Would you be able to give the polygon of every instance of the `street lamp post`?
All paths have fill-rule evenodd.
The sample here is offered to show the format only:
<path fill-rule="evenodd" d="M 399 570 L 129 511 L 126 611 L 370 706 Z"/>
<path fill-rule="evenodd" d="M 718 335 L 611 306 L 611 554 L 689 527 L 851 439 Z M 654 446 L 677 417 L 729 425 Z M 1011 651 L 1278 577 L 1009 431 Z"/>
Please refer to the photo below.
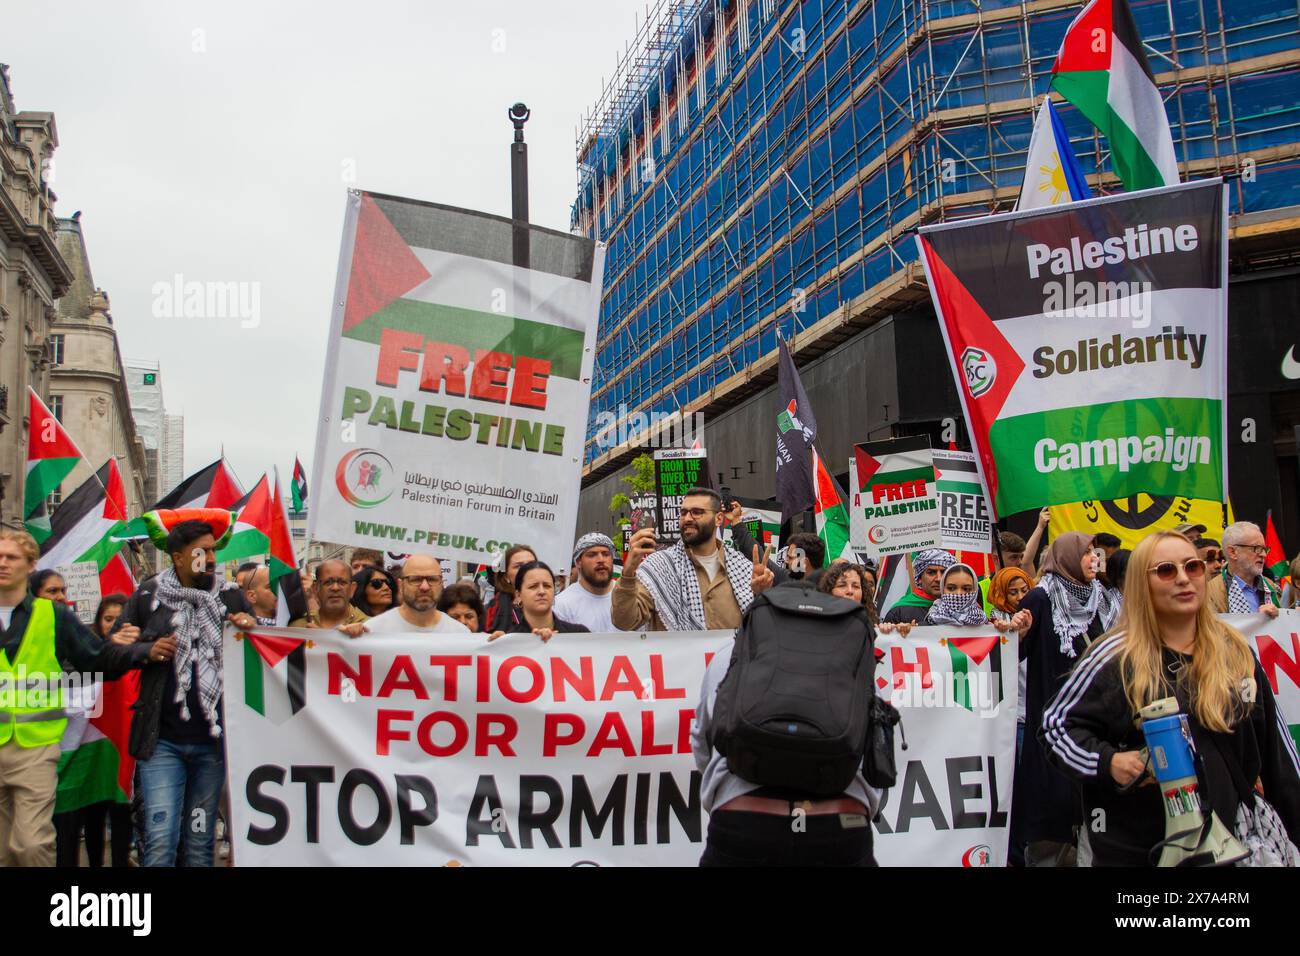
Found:
<path fill-rule="evenodd" d="M 507 111 L 514 128 L 514 136 L 511 145 L 511 182 L 513 233 L 513 262 L 516 267 L 529 268 L 530 260 L 528 218 L 528 168 L 527 145 L 524 139 L 524 126 L 532 113 L 524 103 L 516 102 Z"/>

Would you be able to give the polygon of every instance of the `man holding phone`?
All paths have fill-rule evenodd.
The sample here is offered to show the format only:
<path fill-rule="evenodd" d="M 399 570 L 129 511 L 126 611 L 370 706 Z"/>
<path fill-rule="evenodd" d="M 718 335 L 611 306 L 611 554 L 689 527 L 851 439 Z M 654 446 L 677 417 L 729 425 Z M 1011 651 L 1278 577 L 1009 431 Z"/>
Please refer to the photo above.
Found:
<path fill-rule="evenodd" d="M 766 566 L 771 550 L 760 556 L 756 544 L 751 559 L 721 545 L 715 534 L 722 519 L 722 502 L 716 491 L 698 487 L 687 490 L 681 503 L 680 540 L 665 551 L 656 551 L 655 528 L 640 528 L 632 536 L 623 573 L 613 590 L 612 615 L 614 627 L 625 630 L 676 630 L 735 629 L 755 596 L 775 582 L 772 570 Z"/>

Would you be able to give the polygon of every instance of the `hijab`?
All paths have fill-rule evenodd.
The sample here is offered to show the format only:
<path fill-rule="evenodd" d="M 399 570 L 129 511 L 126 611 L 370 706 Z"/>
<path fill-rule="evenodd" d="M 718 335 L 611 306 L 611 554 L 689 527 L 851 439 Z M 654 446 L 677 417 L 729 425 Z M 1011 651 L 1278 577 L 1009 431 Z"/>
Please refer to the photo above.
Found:
<path fill-rule="evenodd" d="M 1075 640 L 1086 632 L 1094 619 L 1099 617 L 1104 629 L 1109 629 L 1119 614 L 1121 602 L 1116 594 L 1104 587 L 1099 580 L 1085 581 L 1082 560 L 1092 546 L 1093 537 L 1079 532 L 1067 532 L 1054 538 L 1041 567 L 1040 584 L 1050 598 L 1053 628 L 1058 636 L 1060 652 L 1068 658 L 1076 658 Z"/>
<path fill-rule="evenodd" d="M 1024 570 L 1018 567 L 1004 567 L 994 574 L 989 586 L 988 595 L 988 602 L 998 611 L 1008 615 L 1014 614 L 1017 609 L 1011 606 L 1008 596 L 1008 590 L 1016 581 L 1023 581 L 1028 588 L 1033 589 L 1034 582 Z"/>
<path fill-rule="evenodd" d="M 943 625 L 966 626 L 987 624 L 988 620 L 982 609 L 982 598 L 977 586 L 972 592 L 962 592 L 950 593 L 943 589 L 928 611 L 924 623 L 928 625 Z M 954 563 L 944 572 L 942 581 L 945 585 L 949 576 L 957 572 L 968 573 L 973 583 L 979 579 L 970 565 Z"/>

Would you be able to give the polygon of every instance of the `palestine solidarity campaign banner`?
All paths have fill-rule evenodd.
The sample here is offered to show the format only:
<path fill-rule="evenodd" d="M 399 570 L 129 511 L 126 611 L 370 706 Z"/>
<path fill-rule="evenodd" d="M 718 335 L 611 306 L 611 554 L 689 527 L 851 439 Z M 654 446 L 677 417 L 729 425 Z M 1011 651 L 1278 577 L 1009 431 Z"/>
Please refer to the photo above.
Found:
<path fill-rule="evenodd" d="M 705 669 L 713 653 L 730 653 L 730 631 L 559 635 L 544 645 L 532 634 L 513 634 L 490 643 L 480 635 L 370 635 L 355 641 L 333 630 L 267 629 L 244 635 L 225 635 L 225 708 L 236 861 L 242 866 L 387 865 L 697 866 L 707 826 L 690 734 Z M 898 785 L 884 796 L 876 822 L 876 856 L 885 865 L 1004 865 L 1014 755 L 1017 645 L 988 628 L 920 628 L 904 639 L 881 635 L 877 690 L 901 708 L 909 748 L 896 736 Z"/>
<path fill-rule="evenodd" d="M 1220 180 L 1212 180 L 922 228 L 918 243 L 990 502 L 998 515 L 1087 500 L 1124 498 L 1141 493 L 1222 501 L 1226 486 L 1227 194 Z"/>
<path fill-rule="evenodd" d="M 534 542 L 540 557 L 557 567 L 567 567 L 577 508 L 578 487 L 588 413 L 604 246 L 569 234 L 527 226 L 529 266 L 512 265 L 516 227 L 508 219 L 405 199 L 350 190 L 326 364 L 313 475 L 312 538 L 487 564 L 514 541 Z"/>

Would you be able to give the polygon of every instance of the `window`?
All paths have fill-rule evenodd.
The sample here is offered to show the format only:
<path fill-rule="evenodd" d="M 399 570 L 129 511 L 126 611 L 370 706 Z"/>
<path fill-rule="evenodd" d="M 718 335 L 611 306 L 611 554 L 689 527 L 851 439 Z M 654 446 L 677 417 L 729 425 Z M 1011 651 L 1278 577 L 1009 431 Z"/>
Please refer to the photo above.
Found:
<path fill-rule="evenodd" d="M 53 366 L 59 366 L 63 364 L 64 360 L 64 334 L 56 334 L 50 336 L 50 344 L 51 362 Z"/>
<path fill-rule="evenodd" d="M 56 420 L 62 424 L 63 404 L 63 395 L 51 395 L 49 405 L 50 410 Z"/>

